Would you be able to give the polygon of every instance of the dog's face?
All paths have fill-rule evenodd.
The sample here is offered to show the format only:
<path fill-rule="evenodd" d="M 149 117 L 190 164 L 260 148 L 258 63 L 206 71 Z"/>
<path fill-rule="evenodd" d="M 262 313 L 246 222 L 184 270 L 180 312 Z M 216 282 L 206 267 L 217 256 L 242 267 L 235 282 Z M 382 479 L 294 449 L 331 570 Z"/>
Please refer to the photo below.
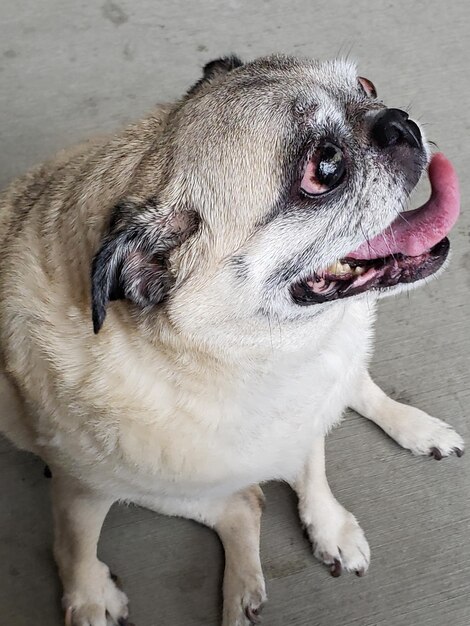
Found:
<path fill-rule="evenodd" d="M 319 62 L 272 56 L 244 65 L 235 58 L 216 61 L 206 67 L 204 77 L 170 115 L 167 137 L 168 182 L 154 200 L 118 211 L 109 234 L 95 261 L 94 282 L 95 328 L 100 329 L 108 297 L 126 297 L 145 307 L 161 301 L 170 316 L 181 325 L 195 330 L 267 315 L 279 322 L 316 316 L 344 298 L 386 292 L 420 280 L 435 272 L 447 257 L 450 215 L 432 233 L 425 231 L 432 212 L 441 208 L 429 203 L 411 216 L 399 216 L 429 160 L 429 151 L 419 128 L 403 111 L 386 108 L 377 98 L 371 81 L 358 77 L 355 67 L 346 61 Z M 437 179 L 452 176 L 450 172 L 433 176 Z M 435 169 L 445 169 L 447 163 L 437 163 Z M 96 317 L 96 302 L 102 314 Z"/>

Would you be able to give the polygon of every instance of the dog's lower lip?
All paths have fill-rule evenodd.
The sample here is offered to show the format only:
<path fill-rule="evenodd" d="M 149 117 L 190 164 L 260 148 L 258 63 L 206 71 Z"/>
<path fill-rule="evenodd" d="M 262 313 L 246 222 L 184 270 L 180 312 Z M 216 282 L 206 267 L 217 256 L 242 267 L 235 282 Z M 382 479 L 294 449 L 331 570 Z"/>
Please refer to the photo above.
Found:
<path fill-rule="evenodd" d="M 385 290 L 402 283 L 412 283 L 430 276 L 440 268 L 447 257 L 450 245 L 448 239 L 444 238 L 427 252 L 417 257 L 413 257 L 400 254 L 371 260 L 351 259 L 345 258 L 340 262 L 348 265 L 351 271 L 337 274 L 329 273 L 328 270 L 296 282 L 290 288 L 291 297 L 299 305 L 312 305 L 340 299 L 360 294 L 370 290 L 379 291 Z M 358 267 L 361 271 L 357 272 Z"/>

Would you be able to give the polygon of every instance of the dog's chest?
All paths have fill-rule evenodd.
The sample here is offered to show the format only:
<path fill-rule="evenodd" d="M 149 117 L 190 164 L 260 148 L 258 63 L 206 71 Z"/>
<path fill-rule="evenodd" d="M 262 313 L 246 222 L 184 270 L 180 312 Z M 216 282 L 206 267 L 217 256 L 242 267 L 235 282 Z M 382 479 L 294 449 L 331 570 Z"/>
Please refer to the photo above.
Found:
<path fill-rule="evenodd" d="M 232 462 L 240 467 L 240 458 L 245 463 L 248 471 L 257 474 L 257 480 L 273 479 L 278 478 L 287 480 L 294 479 L 310 451 L 314 438 L 325 433 L 341 416 L 350 399 L 350 395 L 357 377 L 365 363 L 369 346 L 367 325 L 352 328 L 346 321 L 335 328 L 334 333 L 328 337 L 320 351 L 310 350 L 308 345 L 301 351 L 291 354 L 281 354 L 268 371 L 259 376 L 254 375 L 249 385 L 240 388 L 233 399 L 232 407 L 236 407 L 232 419 L 224 424 L 222 443 L 227 452 L 233 450 Z"/>
<path fill-rule="evenodd" d="M 192 493 L 199 487 L 204 491 L 229 491 L 257 482 L 273 479 L 293 480 L 305 461 L 315 436 L 321 435 L 337 420 L 348 403 L 351 388 L 365 361 L 368 349 L 370 324 L 368 317 L 357 317 L 354 311 L 334 326 L 319 347 L 315 340 L 294 352 L 274 353 L 258 362 L 254 361 L 238 376 L 210 376 L 187 380 L 184 386 L 180 380 L 177 405 L 162 427 L 162 419 L 121 433 L 120 441 L 125 457 L 131 460 L 144 481 L 147 472 L 158 477 L 154 485 L 163 484 L 166 492 L 173 483 L 177 493 Z"/>

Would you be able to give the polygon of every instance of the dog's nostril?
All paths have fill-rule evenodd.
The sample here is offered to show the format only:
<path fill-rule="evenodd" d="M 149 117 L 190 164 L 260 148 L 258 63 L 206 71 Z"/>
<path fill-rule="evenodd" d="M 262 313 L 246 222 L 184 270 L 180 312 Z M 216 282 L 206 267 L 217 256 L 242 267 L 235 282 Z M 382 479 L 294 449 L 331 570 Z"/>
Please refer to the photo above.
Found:
<path fill-rule="evenodd" d="M 409 119 L 409 115 L 406 112 L 399 109 L 386 109 L 379 113 L 376 117 L 372 127 L 372 136 L 376 143 L 382 148 L 386 148 L 395 146 L 405 144 L 415 148 L 422 148 L 421 133 L 416 123 Z"/>
<path fill-rule="evenodd" d="M 408 120 L 407 123 L 407 129 L 409 133 L 413 135 L 413 139 L 414 139 L 417 146 L 417 147 L 421 147 L 422 143 L 422 139 L 421 132 L 417 124 L 412 120 Z"/>

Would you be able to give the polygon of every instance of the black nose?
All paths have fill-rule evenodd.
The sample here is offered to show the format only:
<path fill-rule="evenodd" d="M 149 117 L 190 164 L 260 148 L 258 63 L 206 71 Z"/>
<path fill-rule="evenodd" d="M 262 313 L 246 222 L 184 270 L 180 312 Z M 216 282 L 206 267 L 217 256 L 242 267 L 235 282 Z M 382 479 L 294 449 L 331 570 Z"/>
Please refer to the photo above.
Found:
<path fill-rule="evenodd" d="M 421 133 L 416 123 L 411 120 L 406 112 L 399 109 L 385 109 L 379 113 L 376 117 L 372 127 L 372 135 L 377 144 L 382 148 L 386 148 L 399 145 L 406 144 L 414 148 L 422 148 Z"/>

